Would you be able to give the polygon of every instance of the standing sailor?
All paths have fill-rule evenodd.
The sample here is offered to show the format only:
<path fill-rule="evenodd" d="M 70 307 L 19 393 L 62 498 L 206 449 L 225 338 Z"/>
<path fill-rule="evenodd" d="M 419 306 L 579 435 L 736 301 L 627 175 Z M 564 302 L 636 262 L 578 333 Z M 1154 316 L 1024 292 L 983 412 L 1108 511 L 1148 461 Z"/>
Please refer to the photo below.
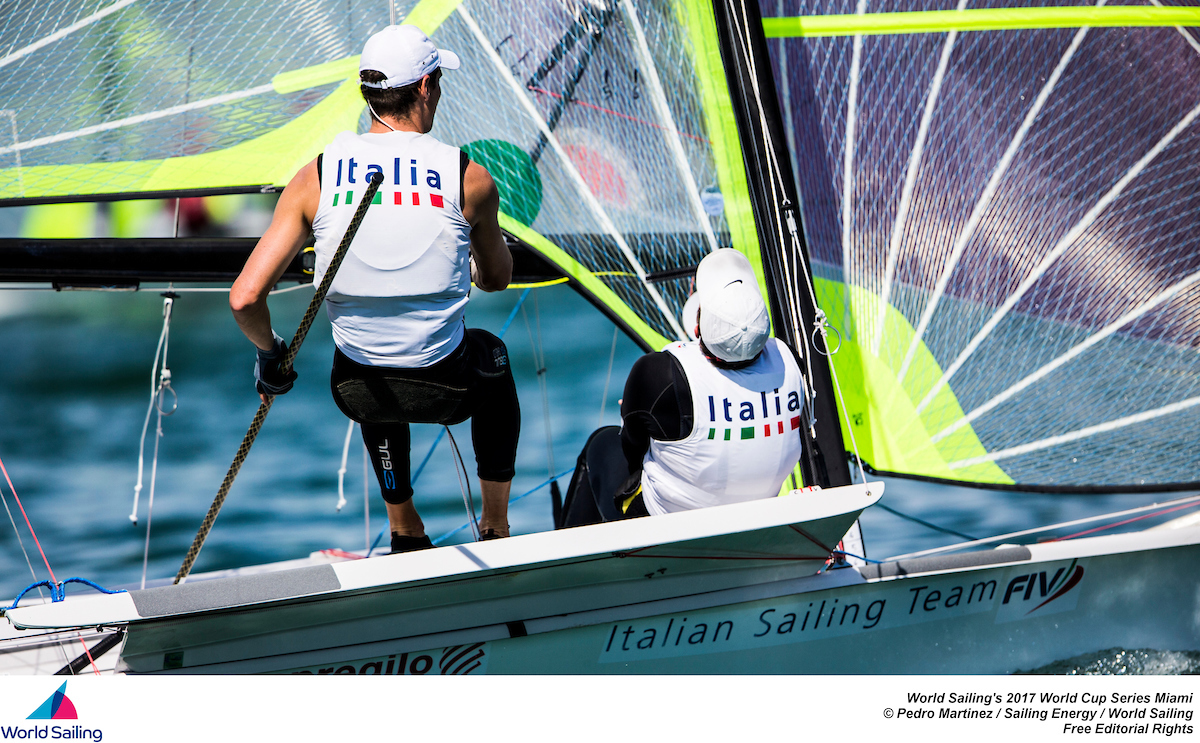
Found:
<path fill-rule="evenodd" d="M 367 40 L 360 61 L 360 88 L 373 118 L 368 134 L 340 133 L 322 154 L 299 171 L 282 193 L 271 222 L 230 291 L 230 304 L 239 326 L 258 349 L 255 384 L 262 397 L 287 393 L 296 375 L 279 373 L 286 345 L 273 331 L 265 297 L 313 232 L 317 262 L 313 283 L 320 282 L 357 206 L 356 199 L 376 171 L 384 176 L 383 182 L 331 286 L 325 302 L 336 346 L 331 383 L 335 402 L 348 417 L 360 423 L 387 508 L 393 553 L 432 547 L 411 498 L 409 422 L 455 424 L 470 417 L 483 503 L 480 531 L 483 540 L 508 536 L 507 510 L 520 424 L 519 405 L 504 343 L 484 330 L 466 329 L 463 317 L 471 282 L 483 291 L 503 291 L 511 280 L 512 260 L 498 223 L 499 194 L 490 174 L 460 151 L 429 136 L 440 98 L 442 69 L 458 69 L 458 55 L 438 48 L 414 25 L 387 27 Z"/>
<path fill-rule="evenodd" d="M 635 363 L 626 382 L 621 407 L 623 426 L 602 428 L 593 434 L 581 455 L 564 510 L 563 526 L 674 512 L 776 496 L 802 454 L 799 430 L 805 393 L 799 369 L 789 348 L 770 336 L 770 319 L 748 259 L 733 249 L 720 249 L 703 258 L 696 272 L 696 292 L 684 307 L 684 315 L 699 314 L 684 325 L 695 328 L 696 341 L 671 343 L 664 351 L 645 355 Z"/>

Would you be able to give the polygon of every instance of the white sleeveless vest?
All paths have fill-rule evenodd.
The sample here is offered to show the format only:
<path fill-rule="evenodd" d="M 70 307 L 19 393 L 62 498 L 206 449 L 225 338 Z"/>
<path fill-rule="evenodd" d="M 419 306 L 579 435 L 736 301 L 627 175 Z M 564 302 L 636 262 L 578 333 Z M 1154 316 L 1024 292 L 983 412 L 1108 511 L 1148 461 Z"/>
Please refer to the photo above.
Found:
<path fill-rule="evenodd" d="M 664 349 L 680 360 L 691 390 L 694 422 L 690 435 L 681 441 L 652 441 L 643 462 L 642 493 L 647 510 L 653 515 L 776 496 L 801 456 L 801 422 L 804 394 L 799 369 L 788 348 L 772 337 L 755 363 L 742 370 L 720 370 L 704 358 L 698 342 L 674 343 Z"/>
<path fill-rule="evenodd" d="M 332 325 L 335 344 L 346 356 L 366 366 L 409 367 L 429 366 L 453 352 L 464 337 L 463 315 L 470 287 L 469 257 L 470 227 L 460 207 L 460 149 L 442 144 L 429 135 L 401 131 L 360 135 L 341 132 L 324 152 L 322 163 L 321 198 L 313 223 L 316 258 L 314 282 L 321 282 L 374 170 L 382 172 L 383 181 L 330 288 L 325 305 Z"/>

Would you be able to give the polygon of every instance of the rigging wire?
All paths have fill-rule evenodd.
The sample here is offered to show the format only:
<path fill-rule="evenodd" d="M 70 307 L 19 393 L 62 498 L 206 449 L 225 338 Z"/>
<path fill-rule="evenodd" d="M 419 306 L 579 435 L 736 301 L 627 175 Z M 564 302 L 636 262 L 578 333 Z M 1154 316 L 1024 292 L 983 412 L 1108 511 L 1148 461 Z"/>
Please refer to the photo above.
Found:
<path fill-rule="evenodd" d="M 57 583 L 57 580 L 34 530 L 27 514 L 4 465 L 2 459 L 0 459 L 0 469 L 16 502 L 47 569 L 52 581 Z"/>
<path fill-rule="evenodd" d="M 371 545 L 370 530 L 370 503 L 368 481 L 368 449 L 364 440 L 362 451 L 362 470 L 364 513 L 365 543 L 369 550 Z"/>
<path fill-rule="evenodd" d="M 779 186 L 783 181 L 782 170 L 776 158 L 776 151 L 765 111 L 760 103 L 763 94 L 758 85 L 758 73 L 755 60 L 750 51 L 750 39 L 742 37 L 744 59 L 751 73 L 750 81 L 755 93 L 754 98 L 771 177 L 765 179 L 771 190 L 774 204 L 784 212 L 789 236 L 779 234 L 781 241 L 788 238 L 797 264 L 791 264 L 789 251 L 780 251 L 785 275 L 784 288 L 787 295 L 786 302 L 798 336 L 800 331 L 798 297 L 793 293 L 798 278 L 803 277 L 811 304 L 815 311 L 814 334 L 819 334 L 829 350 L 825 313 L 820 308 L 811 279 L 811 272 L 801 248 L 792 205 L 786 195 L 779 192 Z M 837 401 L 837 408 L 841 411 L 858 467 L 860 481 L 865 485 L 867 481 L 851 423 L 849 419 L 835 366 L 828 363 Z M 804 336 L 793 339 L 797 347 L 806 347 L 817 353 L 815 342 L 810 344 Z M 809 375 L 809 390 L 815 402 L 815 390 L 812 386 L 812 374 L 811 359 L 805 359 Z M 749 32 L 749 20 L 742 9 L 742 26 Z M 810 425 L 815 422 L 815 404 L 810 409 Z"/>
<path fill-rule="evenodd" d="M 20 499 L 4 464 L 0 458 L 0 469 L 28 527 L 53 583 L 57 585 L 57 580 Z M 0 500 L 3 500 L 5 509 L 13 526 L 15 534 L 32 576 L 37 579 L 36 573 L 24 544 L 2 488 L 0 488 Z M 57 644 L 66 659 L 71 659 L 62 642 Z M 81 634 L 79 638 L 90 660 L 91 656 Z M 38 586 L 39 597 L 44 601 L 46 597 Z M 99 671 L 93 660 L 92 665 L 95 672 L 99 676 Z"/>
<path fill-rule="evenodd" d="M 554 465 L 548 387 L 546 376 L 547 371 L 540 323 L 540 308 L 535 294 L 535 321 L 537 328 L 536 340 L 524 307 L 520 308 L 529 335 L 536 371 L 536 375 L 541 395 L 547 454 L 547 468 L 548 475 L 553 476 L 555 470 Z"/>
<path fill-rule="evenodd" d="M 517 502 L 533 494 L 550 485 L 560 479 L 574 472 L 574 467 L 570 468 L 549 478 L 533 488 L 520 495 L 510 499 L 510 504 Z M 469 523 L 465 523 L 433 540 L 434 545 L 439 545 L 444 541 L 471 525 Z"/>
<path fill-rule="evenodd" d="M 481 537 L 478 519 L 475 512 L 467 469 L 452 432 L 448 426 L 442 426 L 449 436 L 456 465 L 455 469 L 463 496 L 470 523 L 475 541 L 479 541 Z"/>
<path fill-rule="evenodd" d="M 1007 533 L 987 538 L 909 553 L 889 558 L 892 561 L 904 560 L 957 551 L 971 547 L 976 547 L 1062 528 L 1072 527 L 1089 523 L 1162 509 L 1157 513 L 1151 513 L 1150 516 L 1160 515 L 1185 508 L 1200 506 L 1200 494 L 1161 503 L 1156 503 L 1131 509 L 1094 516 Z M 1110 524 L 1107 528 L 1115 527 L 1119 524 Z M 1072 535 L 1058 540 L 1068 539 L 1076 535 Z"/>
<path fill-rule="evenodd" d="M 610 385 L 615 358 L 619 329 L 615 326 L 607 373 L 605 381 L 604 390 L 602 394 L 599 416 L 597 426 L 599 427 L 603 425 L 604 414 Z"/>
<path fill-rule="evenodd" d="M 3 488 L 0 488 L 0 500 L 2 500 L 7 514 L 11 523 L 20 548 L 25 558 L 31 574 L 36 582 L 37 576 L 17 525 L 8 504 L 7 496 L 5 496 Z M 45 598 L 43 594 L 42 598 Z"/>
<path fill-rule="evenodd" d="M 877 501 L 876 506 L 893 515 L 936 531 L 965 539 L 969 541 L 976 541 L 978 538 L 944 527 L 932 523 L 899 511 L 885 505 Z"/>

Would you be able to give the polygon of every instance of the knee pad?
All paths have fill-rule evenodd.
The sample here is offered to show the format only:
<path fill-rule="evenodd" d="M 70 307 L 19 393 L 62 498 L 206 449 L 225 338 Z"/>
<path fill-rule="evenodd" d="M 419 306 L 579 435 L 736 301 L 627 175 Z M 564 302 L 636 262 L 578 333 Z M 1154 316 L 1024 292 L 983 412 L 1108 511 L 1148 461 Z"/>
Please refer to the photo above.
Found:
<path fill-rule="evenodd" d="M 511 371 L 506 346 L 500 338 L 486 331 L 479 329 L 467 329 L 466 334 L 467 341 L 470 345 L 472 370 L 479 376 L 487 378 L 495 378 L 510 375 Z"/>

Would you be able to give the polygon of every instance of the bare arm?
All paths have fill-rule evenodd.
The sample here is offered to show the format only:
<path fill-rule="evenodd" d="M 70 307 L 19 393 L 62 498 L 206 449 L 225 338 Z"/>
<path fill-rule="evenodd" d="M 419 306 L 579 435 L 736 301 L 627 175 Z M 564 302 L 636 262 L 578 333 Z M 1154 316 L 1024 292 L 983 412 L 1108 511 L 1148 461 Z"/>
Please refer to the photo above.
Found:
<path fill-rule="evenodd" d="M 247 338 L 263 351 L 272 349 L 273 341 L 270 315 L 266 300 L 269 293 L 307 240 L 320 196 L 320 185 L 315 159 L 296 174 L 283 192 L 276 206 L 271 224 L 260 239 L 230 291 L 230 305 L 237 323 Z"/>
<path fill-rule="evenodd" d="M 506 289 L 512 277 L 512 257 L 505 241 L 498 222 L 499 196 L 496 185 L 486 169 L 474 162 L 469 162 L 464 178 L 464 194 L 463 215 L 472 226 L 471 237 L 471 253 L 476 266 L 471 275 L 477 287 L 484 291 L 498 291 Z"/>

